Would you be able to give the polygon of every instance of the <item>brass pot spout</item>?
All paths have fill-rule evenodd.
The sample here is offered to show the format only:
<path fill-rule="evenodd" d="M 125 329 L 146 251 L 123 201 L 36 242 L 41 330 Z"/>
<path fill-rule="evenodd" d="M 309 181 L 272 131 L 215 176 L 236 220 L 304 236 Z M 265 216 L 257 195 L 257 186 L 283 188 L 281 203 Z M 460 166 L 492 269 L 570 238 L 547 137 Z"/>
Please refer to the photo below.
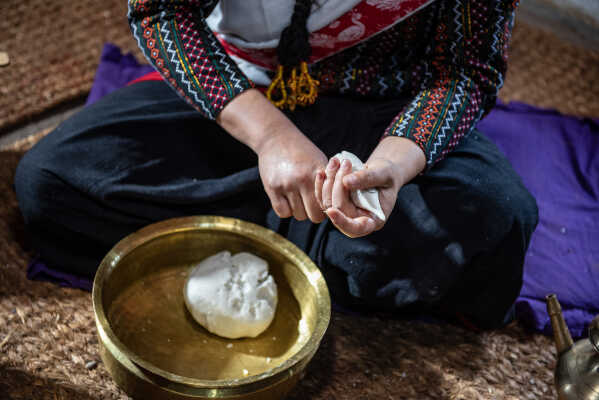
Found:
<path fill-rule="evenodd" d="M 550 318 L 555 342 L 558 356 L 569 350 L 574 344 L 569 330 L 563 318 L 561 306 L 555 294 L 546 295 L 547 309 Z"/>
<path fill-rule="evenodd" d="M 555 383 L 559 400 L 599 400 L 599 317 L 595 318 L 589 326 L 589 338 L 580 340 L 574 343 L 562 314 L 561 307 L 555 294 L 551 294 L 546 297 L 547 309 L 551 321 L 558 358 L 555 374 Z"/>

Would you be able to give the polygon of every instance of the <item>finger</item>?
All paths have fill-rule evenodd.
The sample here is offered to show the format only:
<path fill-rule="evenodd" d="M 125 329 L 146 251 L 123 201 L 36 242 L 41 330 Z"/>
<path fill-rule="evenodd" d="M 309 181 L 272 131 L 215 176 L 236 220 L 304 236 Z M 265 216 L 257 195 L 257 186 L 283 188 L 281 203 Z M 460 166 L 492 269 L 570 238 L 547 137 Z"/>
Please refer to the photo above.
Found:
<path fill-rule="evenodd" d="M 287 218 L 292 216 L 291 208 L 286 198 L 276 193 L 272 192 L 271 193 L 267 192 L 267 196 L 268 195 L 271 202 L 272 207 L 276 214 L 281 218 Z"/>
<path fill-rule="evenodd" d="M 384 226 L 386 221 L 384 221 L 375 216 L 371 214 L 370 213 L 370 217 L 375 221 L 375 226 L 374 231 L 378 231 L 382 229 Z"/>
<path fill-rule="evenodd" d="M 378 230 L 382 229 L 385 224 L 386 221 L 380 219 L 370 211 L 357 207 L 356 208 L 356 213 L 358 217 L 362 216 L 371 218 L 375 223 L 375 227 L 374 231 L 378 231 Z"/>
<path fill-rule="evenodd" d="M 351 162 L 344 160 L 341 165 L 336 174 L 333 186 L 332 193 L 332 207 L 337 208 L 341 210 L 345 210 L 348 205 L 352 204 L 350 196 L 350 192 L 344 187 L 343 182 L 343 178 L 351 172 Z"/>
<path fill-rule="evenodd" d="M 322 197 L 323 209 L 331 208 L 332 204 L 332 189 L 336 174 L 340 164 L 338 159 L 334 156 L 329 162 L 325 170 L 326 176 L 322 191 Z"/>
<path fill-rule="evenodd" d="M 316 174 L 315 181 L 314 194 L 320 210 L 324 210 L 324 207 L 322 201 L 322 195 L 323 185 L 326 178 L 326 174 L 323 170 L 319 170 Z M 324 219 L 324 214 L 323 217 Z"/>
<path fill-rule="evenodd" d="M 346 176 L 343 182 L 346 188 L 350 190 L 368 189 L 378 187 L 387 187 L 390 183 L 390 177 L 385 173 L 385 169 L 375 168 L 370 169 L 366 167 L 365 169 L 355 172 Z"/>
<path fill-rule="evenodd" d="M 305 210 L 309 219 L 314 223 L 319 223 L 323 221 L 326 217 L 314 194 L 313 191 L 309 189 L 302 193 L 302 199 Z"/>
<path fill-rule="evenodd" d="M 308 217 L 304 208 L 303 202 L 300 196 L 297 192 L 289 192 L 286 197 L 291 207 L 291 211 L 294 218 L 300 221 L 304 220 Z"/>
<path fill-rule="evenodd" d="M 364 216 L 353 218 L 349 218 L 339 210 L 335 208 L 330 208 L 325 212 L 335 226 L 346 235 L 353 238 L 367 235 L 373 232 L 375 228 L 375 222 L 372 218 Z"/>

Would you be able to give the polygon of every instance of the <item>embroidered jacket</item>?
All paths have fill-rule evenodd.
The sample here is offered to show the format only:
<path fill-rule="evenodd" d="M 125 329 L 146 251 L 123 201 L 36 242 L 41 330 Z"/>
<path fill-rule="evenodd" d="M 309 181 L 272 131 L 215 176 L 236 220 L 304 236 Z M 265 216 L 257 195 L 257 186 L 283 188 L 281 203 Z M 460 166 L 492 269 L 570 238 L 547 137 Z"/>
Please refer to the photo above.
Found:
<path fill-rule="evenodd" d="M 492 108 L 506 72 L 507 47 L 518 1 L 500 0 L 437 0 L 394 26 L 358 44 L 311 65 L 311 75 L 321 81 L 320 92 L 364 96 L 377 99 L 410 97 L 383 134 L 410 138 L 423 150 L 429 167 L 441 159 L 459 143 L 460 139 L 470 132 L 485 113 Z M 208 118 L 214 119 L 230 100 L 253 85 L 228 55 L 205 21 L 219 0 L 129 0 L 129 19 L 132 31 L 145 55 L 171 86 L 189 103 Z"/>

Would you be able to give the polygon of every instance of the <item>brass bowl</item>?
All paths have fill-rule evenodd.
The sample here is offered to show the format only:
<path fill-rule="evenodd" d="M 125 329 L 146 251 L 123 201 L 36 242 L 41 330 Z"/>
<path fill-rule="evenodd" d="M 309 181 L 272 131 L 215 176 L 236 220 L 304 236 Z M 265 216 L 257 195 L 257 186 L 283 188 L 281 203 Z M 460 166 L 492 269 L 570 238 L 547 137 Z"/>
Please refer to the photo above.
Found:
<path fill-rule="evenodd" d="M 95 276 L 92 297 L 102 359 L 117 384 L 131 397 L 143 399 L 211 399 L 216 398 L 239 399 L 282 399 L 297 382 L 319 346 L 330 320 L 330 301 L 328 289 L 318 268 L 300 249 L 276 233 L 260 226 L 236 219 L 212 216 L 198 216 L 173 219 L 150 225 L 121 240 L 104 258 Z M 266 331 L 256 338 L 228 339 L 211 334 L 195 322 L 184 306 L 183 287 L 189 268 L 206 257 L 222 250 L 251 252 L 267 260 L 272 274 L 277 284 L 279 300 L 274 320 Z"/>

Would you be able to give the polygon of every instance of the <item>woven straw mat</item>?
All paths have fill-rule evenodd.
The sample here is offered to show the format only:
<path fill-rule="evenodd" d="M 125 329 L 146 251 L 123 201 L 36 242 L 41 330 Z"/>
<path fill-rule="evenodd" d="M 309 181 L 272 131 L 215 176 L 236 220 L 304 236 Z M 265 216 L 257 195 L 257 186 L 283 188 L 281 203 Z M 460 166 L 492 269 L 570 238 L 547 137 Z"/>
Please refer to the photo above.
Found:
<path fill-rule="evenodd" d="M 12 125 L 27 121 L 60 104 L 85 96 L 90 90 L 104 42 L 110 42 L 119 46 L 125 51 L 134 51 L 140 61 L 142 57 L 130 32 L 126 16 L 127 0 L 0 0 L 0 51 L 8 53 L 10 64 L 0 68 L 0 131 Z"/>

